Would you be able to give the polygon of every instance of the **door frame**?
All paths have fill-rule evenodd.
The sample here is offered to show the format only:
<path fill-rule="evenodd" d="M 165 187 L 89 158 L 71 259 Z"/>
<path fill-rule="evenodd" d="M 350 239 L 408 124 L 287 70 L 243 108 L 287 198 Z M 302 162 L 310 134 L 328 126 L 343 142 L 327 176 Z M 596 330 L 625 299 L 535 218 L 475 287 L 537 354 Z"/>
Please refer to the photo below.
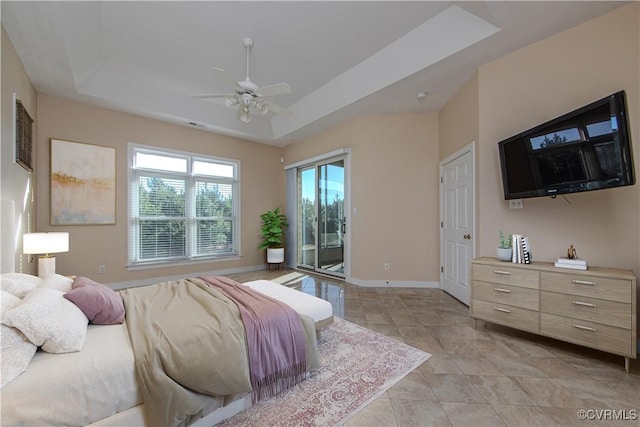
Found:
<path fill-rule="evenodd" d="M 351 280 L 351 232 L 352 228 L 351 187 L 351 148 L 342 148 L 335 150 L 289 164 L 283 166 L 286 172 L 293 170 L 293 182 L 287 184 L 288 186 L 293 184 L 297 185 L 297 169 L 313 166 L 318 163 L 323 163 L 327 160 L 341 158 L 344 160 L 344 205 L 345 221 L 344 248 L 344 270 L 343 275 L 331 275 L 334 277 L 347 281 Z M 289 213 L 289 228 L 287 246 L 291 248 L 297 247 L 297 232 L 291 233 L 292 230 L 297 230 L 297 215 L 290 214 L 297 211 L 297 192 L 290 188 L 287 194 L 287 210 Z M 297 250 L 287 253 L 288 262 L 294 262 L 288 265 L 293 268 L 298 268 Z M 296 252 L 296 256 L 292 256 L 292 252 Z M 313 271 L 316 271 L 315 266 Z"/>
<path fill-rule="evenodd" d="M 477 154 L 476 142 L 473 141 L 468 144 L 439 162 L 439 202 L 440 206 L 439 213 L 440 226 L 439 230 L 440 264 L 440 281 L 439 285 L 440 289 L 444 290 L 444 255 L 445 257 L 443 228 L 444 216 L 444 191 L 443 172 L 446 165 L 468 153 L 471 153 L 471 164 L 472 170 L 471 177 L 472 207 L 471 212 L 472 218 L 471 222 L 472 226 L 472 240 L 471 249 L 472 253 L 471 257 L 472 259 L 476 257 L 478 241 L 477 202 L 476 204 L 477 182 Z M 466 277 L 471 278 L 470 273 Z M 469 289 L 471 289 L 471 284 L 469 283 Z"/>
<path fill-rule="evenodd" d="M 314 271 L 320 273 L 343 278 L 346 276 L 346 263 L 345 259 L 346 249 L 346 241 L 347 217 L 348 215 L 346 199 L 346 155 L 343 155 L 317 162 L 314 165 L 316 169 L 316 214 L 315 261 Z M 321 267 L 320 264 L 320 208 L 320 190 L 319 186 L 320 174 L 318 174 L 320 167 L 334 163 L 337 161 L 342 161 L 343 165 L 343 204 L 344 216 L 343 221 L 345 232 L 342 237 L 343 241 L 342 245 L 342 263 L 343 265 L 342 272 L 338 273 L 332 271 Z"/>

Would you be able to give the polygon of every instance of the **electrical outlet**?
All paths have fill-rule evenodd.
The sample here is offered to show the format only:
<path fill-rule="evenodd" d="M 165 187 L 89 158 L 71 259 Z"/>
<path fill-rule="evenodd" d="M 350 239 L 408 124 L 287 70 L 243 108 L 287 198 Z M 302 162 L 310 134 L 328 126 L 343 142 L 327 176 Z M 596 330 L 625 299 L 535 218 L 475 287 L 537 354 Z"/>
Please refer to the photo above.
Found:
<path fill-rule="evenodd" d="M 98 273 L 101 274 L 105 274 L 106 272 L 106 267 L 104 265 L 100 265 L 98 268 Z"/>
<path fill-rule="evenodd" d="M 509 208 L 512 209 L 523 209 L 523 200 L 521 199 L 512 199 L 510 200 L 509 201 Z"/>
<path fill-rule="evenodd" d="M 384 263 L 384 270 L 390 270 L 390 263 Z"/>

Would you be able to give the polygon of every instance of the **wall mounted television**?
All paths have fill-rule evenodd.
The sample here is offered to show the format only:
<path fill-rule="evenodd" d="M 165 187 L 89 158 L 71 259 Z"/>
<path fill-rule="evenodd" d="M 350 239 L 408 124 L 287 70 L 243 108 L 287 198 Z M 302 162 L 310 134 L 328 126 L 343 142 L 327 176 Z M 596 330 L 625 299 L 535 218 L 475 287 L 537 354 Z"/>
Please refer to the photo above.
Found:
<path fill-rule="evenodd" d="M 558 195 L 631 185 L 635 183 L 633 159 L 625 92 L 621 91 L 604 98 L 502 141 L 498 145 L 505 199 L 514 199 Z"/>

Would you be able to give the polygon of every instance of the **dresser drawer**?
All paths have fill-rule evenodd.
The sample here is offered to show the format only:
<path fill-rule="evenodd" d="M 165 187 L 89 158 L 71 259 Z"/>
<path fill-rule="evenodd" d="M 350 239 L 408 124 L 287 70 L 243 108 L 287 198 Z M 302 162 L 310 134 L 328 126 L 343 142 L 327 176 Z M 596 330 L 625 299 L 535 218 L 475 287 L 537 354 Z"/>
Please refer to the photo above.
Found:
<path fill-rule="evenodd" d="M 535 289 L 526 288 L 504 284 L 491 283 L 474 280 L 472 285 L 473 297 L 475 299 L 511 305 L 513 306 L 535 310 L 539 310 L 539 291 Z"/>
<path fill-rule="evenodd" d="M 504 265 L 491 265 L 473 264 L 472 269 L 472 276 L 474 280 L 503 284 L 507 284 L 534 289 L 539 289 L 539 275 L 538 271 L 511 267 L 510 264 L 505 262 Z"/>
<path fill-rule="evenodd" d="M 632 295 L 632 290 L 631 281 L 627 280 L 594 276 L 566 273 L 544 272 L 540 272 L 540 290 L 571 294 L 627 303 L 631 303 Z"/>
<path fill-rule="evenodd" d="M 476 299 L 472 299 L 472 317 L 515 328 L 535 332 L 539 332 L 539 312 L 531 310 L 512 306 L 505 304 L 495 303 Z"/>
<path fill-rule="evenodd" d="M 582 296 L 541 291 L 540 296 L 540 311 L 604 324 L 629 329 L 632 327 L 632 311 L 630 303 L 603 300 Z"/>
<path fill-rule="evenodd" d="M 540 332 L 548 336 L 568 341 L 573 343 L 587 346 L 626 356 L 635 357 L 632 347 L 632 338 L 630 330 L 588 321 L 584 320 L 579 320 L 547 313 L 540 313 Z"/>

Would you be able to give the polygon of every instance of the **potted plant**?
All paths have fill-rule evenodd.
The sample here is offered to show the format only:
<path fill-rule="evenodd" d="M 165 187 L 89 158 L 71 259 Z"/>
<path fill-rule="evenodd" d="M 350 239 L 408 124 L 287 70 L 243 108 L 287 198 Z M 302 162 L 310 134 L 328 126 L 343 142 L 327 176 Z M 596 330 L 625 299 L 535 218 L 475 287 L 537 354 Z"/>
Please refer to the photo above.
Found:
<path fill-rule="evenodd" d="M 268 211 L 260 215 L 262 221 L 261 232 L 262 240 L 259 249 L 267 249 L 267 263 L 280 263 L 284 262 L 284 243 L 285 229 L 288 225 L 286 215 L 280 212 L 280 207 L 278 207 L 272 211 Z"/>
<path fill-rule="evenodd" d="M 510 234 L 507 238 L 501 229 L 499 232 L 499 244 L 497 248 L 497 258 L 502 261 L 512 261 L 512 237 Z"/>

